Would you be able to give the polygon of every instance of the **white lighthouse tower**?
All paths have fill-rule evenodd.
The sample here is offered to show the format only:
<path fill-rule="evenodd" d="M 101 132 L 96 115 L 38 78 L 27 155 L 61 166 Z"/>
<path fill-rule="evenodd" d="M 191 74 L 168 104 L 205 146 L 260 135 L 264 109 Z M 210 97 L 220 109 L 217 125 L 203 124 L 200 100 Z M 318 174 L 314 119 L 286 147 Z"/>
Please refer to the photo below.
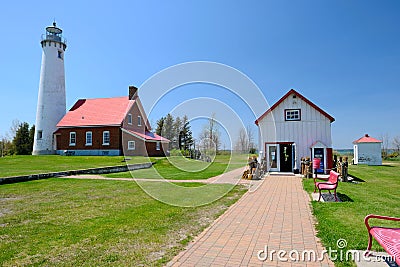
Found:
<path fill-rule="evenodd" d="M 65 74 L 64 67 L 64 53 L 66 49 L 66 42 L 62 35 L 62 30 L 56 26 L 55 21 L 52 26 L 46 27 L 46 33 L 42 35 L 41 45 L 43 50 L 42 57 L 37 107 L 34 142 L 32 155 L 36 155 L 55 154 L 55 142 L 53 134 L 56 130 L 56 125 L 62 118 L 66 112 Z"/>

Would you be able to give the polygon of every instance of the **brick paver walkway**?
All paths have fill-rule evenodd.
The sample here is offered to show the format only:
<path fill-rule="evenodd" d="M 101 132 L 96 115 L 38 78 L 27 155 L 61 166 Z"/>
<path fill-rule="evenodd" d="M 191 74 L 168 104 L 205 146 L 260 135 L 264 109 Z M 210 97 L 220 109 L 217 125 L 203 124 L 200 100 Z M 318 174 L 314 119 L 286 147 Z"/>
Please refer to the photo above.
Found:
<path fill-rule="evenodd" d="M 309 196 L 302 188 L 301 179 L 294 176 L 271 175 L 266 177 L 264 181 L 256 191 L 246 193 L 237 203 L 232 206 L 207 229 L 202 233 L 183 251 L 170 262 L 167 266 L 335 266 L 326 257 L 321 261 L 302 261 L 302 255 L 305 250 L 313 250 L 318 256 L 322 254 L 323 248 L 316 236 L 313 219 L 309 204 Z M 259 260 L 257 254 L 261 250 L 268 248 L 268 254 L 272 254 L 273 260 L 269 257 L 264 261 Z M 277 251 L 284 250 L 286 254 L 280 257 L 289 261 L 278 261 Z M 296 258 L 296 251 L 298 252 L 300 261 L 293 261 L 289 258 Z M 265 253 L 261 253 L 259 257 L 265 257 Z M 277 252 L 272 253 L 273 249 Z"/>

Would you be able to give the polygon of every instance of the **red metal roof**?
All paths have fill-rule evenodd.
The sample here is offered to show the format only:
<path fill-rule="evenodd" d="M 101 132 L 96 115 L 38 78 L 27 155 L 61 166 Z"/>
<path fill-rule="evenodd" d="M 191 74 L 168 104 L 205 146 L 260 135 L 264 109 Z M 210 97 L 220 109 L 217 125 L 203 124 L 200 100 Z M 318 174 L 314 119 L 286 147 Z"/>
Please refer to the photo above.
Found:
<path fill-rule="evenodd" d="M 292 89 L 288 92 L 272 106 L 254 122 L 256 123 L 254 124 L 258 125 L 258 122 L 262 119 L 269 113 L 271 112 L 288 97 L 293 94 L 294 94 L 301 99 L 307 103 L 318 111 L 323 115 L 329 119 L 331 123 L 335 121 L 335 119 L 327 113 L 312 102 L 296 91 L 297 90 Z"/>
<path fill-rule="evenodd" d="M 369 136 L 370 135 L 366 134 L 364 136 L 358 139 L 353 142 L 354 144 L 359 143 L 382 143 L 382 141 Z"/>
<path fill-rule="evenodd" d="M 57 125 L 57 127 L 73 127 L 90 126 L 121 125 L 127 113 L 135 102 L 135 100 L 129 100 L 128 95 L 123 97 L 107 98 L 85 99 L 78 100 L 74 105 L 60 121 Z"/>
<path fill-rule="evenodd" d="M 171 141 L 167 139 L 152 132 L 146 131 L 145 133 L 141 133 L 126 129 L 121 129 L 124 131 L 135 136 L 147 141 L 156 141 L 169 142 Z"/>

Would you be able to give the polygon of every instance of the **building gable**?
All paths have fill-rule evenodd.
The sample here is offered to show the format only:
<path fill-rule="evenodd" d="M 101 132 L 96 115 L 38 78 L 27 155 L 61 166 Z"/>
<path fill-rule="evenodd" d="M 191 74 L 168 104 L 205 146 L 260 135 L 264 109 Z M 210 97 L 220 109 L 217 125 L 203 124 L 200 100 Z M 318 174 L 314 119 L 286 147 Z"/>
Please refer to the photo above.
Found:
<path fill-rule="evenodd" d="M 287 112 L 289 117 L 285 120 L 298 120 L 297 117 L 302 115 L 301 112 L 301 105 L 297 102 L 302 101 L 307 105 L 314 109 L 323 116 L 325 117 L 332 123 L 335 119 L 319 107 L 302 95 L 293 89 L 288 92 L 272 106 L 254 122 L 257 126 L 261 120 L 265 118 L 268 114 L 272 114 L 275 109 L 284 105 L 284 111 L 282 112 Z M 276 121 L 281 119 L 280 114 L 274 115 Z M 296 105 L 286 105 L 291 101 L 290 97 L 292 97 L 292 103 L 296 102 Z M 300 114 L 298 116 L 297 113 L 300 108 Z M 283 113 L 282 115 L 284 119 L 286 115 Z"/>

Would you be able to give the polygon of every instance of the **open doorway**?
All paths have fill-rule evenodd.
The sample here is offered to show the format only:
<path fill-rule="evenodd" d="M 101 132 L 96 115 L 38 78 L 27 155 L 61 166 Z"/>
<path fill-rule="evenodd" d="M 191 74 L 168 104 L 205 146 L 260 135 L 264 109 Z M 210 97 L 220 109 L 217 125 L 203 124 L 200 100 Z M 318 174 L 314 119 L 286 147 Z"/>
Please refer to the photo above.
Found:
<path fill-rule="evenodd" d="M 280 172 L 292 172 L 293 170 L 293 163 L 292 144 L 281 144 L 279 145 L 280 151 Z"/>
<path fill-rule="evenodd" d="M 266 146 L 267 155 L 266 153 L 267 167 L 268 171 L 277 172 L 294 172 L 293 167 L 295 155 L 295 151 L 294 144 L 286 142 L 284 143 L 266 143 L 265 148 Z"/>

